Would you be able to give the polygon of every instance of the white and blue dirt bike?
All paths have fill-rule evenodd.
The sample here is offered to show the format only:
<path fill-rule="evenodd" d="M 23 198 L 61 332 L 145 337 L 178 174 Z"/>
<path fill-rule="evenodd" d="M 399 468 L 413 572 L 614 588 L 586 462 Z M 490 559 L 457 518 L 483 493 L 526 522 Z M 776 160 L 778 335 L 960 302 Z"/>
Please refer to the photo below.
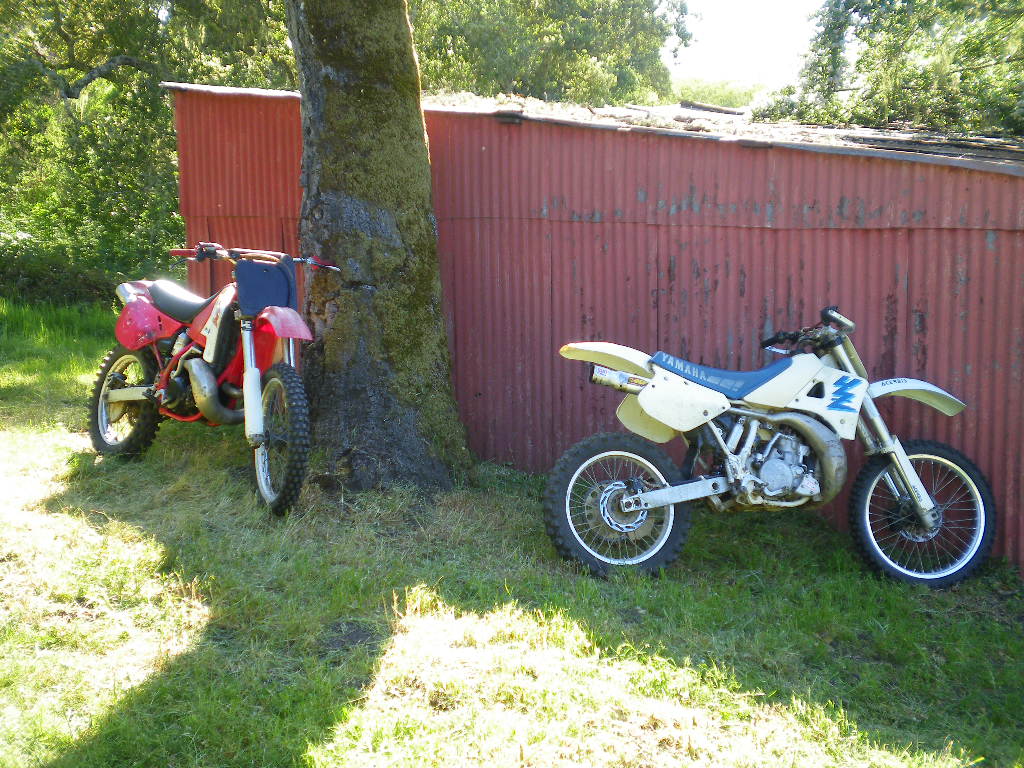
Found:
<path fill-rule="evenodd" d="M 995 508 L 989 484 L 975 465 L 958 451 L 938 442 L 915 440 L 902 444 L 887 427 L 874 401 L 884 396 L 900 396 L 919 401 L 953 417 L 966 405 L 932 383 L 904 378 L 871 382 L 849 335 L 856 327 L 834 307 L 822 309 L 821 324 L 795 332 L 780 332 L 762 342 L 763 348 L 786 356 L 755 372 L 713 369 L 658 352 L 652 356 L 635 349 L 607 342 L 568 343 L 559 350 L 563 357 L 592 363 L 591 381 L 627 393 L 615 414 L 634 435 L 617 433 L 594 434 L 569 449 L 553 467 L 545 497 L 546 527 L 559 553 L 601 575 L 618 566 L 655 573 L 677 559 L 690 527 L 690 503 L 701 500 L 717 511 L 823 506 L 837 496 L 847 480 L 847 458 L 841 441 L 858 438 L 870 458 L 854 480 L 849 509 L 850 528 L 858 548 L 871 566 L 898 580 L 942 588 L 966 578 L 989 556 L 995 532 Z M 689 447 L 681 469 L 656 443 L 665 443 L 682 434 Z"/>

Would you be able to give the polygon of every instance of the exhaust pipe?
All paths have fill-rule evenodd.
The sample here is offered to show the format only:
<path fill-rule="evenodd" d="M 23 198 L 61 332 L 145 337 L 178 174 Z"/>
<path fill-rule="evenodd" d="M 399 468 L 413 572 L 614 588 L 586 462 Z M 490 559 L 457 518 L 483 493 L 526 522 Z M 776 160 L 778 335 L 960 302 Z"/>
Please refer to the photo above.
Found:
<path fill-rule="evenodd" d="M 590 382 L 631 394 L 638 394 L 650 381 L 645 378 L 619 371 L 592 363 Z"/>
<path fill-rule="evenodd" d="M 220 402 L 218 386 L 214 375 L 208 364 L 200 357 L 195 357 L 187 360 L 184 364 L 190 378 L 194 399 L 199 410 L 208 421 L 215 424 L 232 425 L 244 423 L 244 410 L 229 409 Z"/>

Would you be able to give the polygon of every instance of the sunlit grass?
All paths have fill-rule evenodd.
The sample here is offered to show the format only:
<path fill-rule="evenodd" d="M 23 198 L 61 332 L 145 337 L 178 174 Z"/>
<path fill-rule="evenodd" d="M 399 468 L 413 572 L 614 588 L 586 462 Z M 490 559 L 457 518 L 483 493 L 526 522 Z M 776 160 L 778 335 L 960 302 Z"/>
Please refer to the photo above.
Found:
<path fill-rule="evenodd" d="M 407 590 L 397 618 L 394 636 L 364 697 L 327 740 L 310 751 L 313 765 L 437 766 L 464 765 L 587 766 L 709 765 L 722 766 L 920 765 L 959 766 L 962 759 L 948 751 L 927 755 L 909 750 L 878 749 L 836 710 L 794 697 L 790 702 L 769 701 L 761 692 L 742 691 L 731 675 L 715 666 L 682 664 L 626 646 L 607 650 L 595 645 L 585 627 L 562 612 L 521 609 L 513 600 L 487 613 L 461 612 L 445 604 L 432 589 L 420 586 Z"/>
<path fill-rule="evenodd" d="M 0 428 L 16 424 L 46 427 L 61 423 L 76 431 L 86 427 L 85 400 L 104 351 L 114 346 L 113 328 L 117 317 L 111 308 L 91 305 L 74 307 L 55 305 L 28 306 L 0 297 Z"/>
<path fill-rule="evenodd" d="M 29 360 L 41 360 L 40 383 L 0 389 L 0 724 L 0 767 L 202 766 L 557 765 L 882 765 L 886 766 L 1023 765 L 1024 604 L 1016 574 L 999 564 L 953 591 L 934 592 L 876 579 L 859 564 L 846 537 L 807 512 L 699 517 L 679 563 L 658 580 L 631 576 L 596 581 L 558 560 L 543 531 L 538 504 L 542 479 L 483 464 L 466 486 L 434 498 L 411 490 L 341 496 L 318 470 L 290 518 L 272 521 L 256 502 L 241 429 L 164 423 L 149 454 L 135 462 L 98 460 L 84 435 L 85 405 L 95 365 L 112 342 L 113 316 L 101 310 L 89 332 L 45 328 L 51 314 L 7 305 L 0 310 L 42 339 L 63 338 L 78 348 L 41 355 L 34 344 L 2 346 L 0 382 L 33 373 Z M 56 399 L 36 398 L 49 382 Z"/>

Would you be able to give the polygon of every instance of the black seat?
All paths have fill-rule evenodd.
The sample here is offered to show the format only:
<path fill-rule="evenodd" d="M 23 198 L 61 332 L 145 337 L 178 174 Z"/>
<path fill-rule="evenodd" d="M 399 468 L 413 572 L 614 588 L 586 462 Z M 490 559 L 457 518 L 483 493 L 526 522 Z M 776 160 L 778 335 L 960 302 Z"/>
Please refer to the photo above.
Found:
<path fill-rule="evenodd" d="M 716 369 L 690 362 L 659 351 L 652 358 L 652 363 L 691 381 L 719 392 L 733 399 L 741 399 L 760 386 L 789 368 L 792 363 L 791 358 L 782 358 L 759 370 L 747 372 Z"/>
<path fill-rule="evenodd" d="M 206 307 L 216 298 L 216 293 L 208 298 L 203 298 L 189 291 L 175 282 L 168 280 L 155 280 L 149 289 L 154 305 L 162 312 L 183 323 L 189 323 Z"/>

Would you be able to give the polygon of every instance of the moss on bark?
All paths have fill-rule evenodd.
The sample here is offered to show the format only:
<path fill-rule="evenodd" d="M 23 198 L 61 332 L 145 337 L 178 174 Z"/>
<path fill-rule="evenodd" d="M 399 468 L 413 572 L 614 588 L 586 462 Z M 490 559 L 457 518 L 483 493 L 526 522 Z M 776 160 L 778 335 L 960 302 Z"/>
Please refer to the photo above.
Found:
<path fill-rule="evenodd" d="M 445 485 L 449 468 L 468 465 L 469 455 L 452 396 L 431 196 L 431 182 L 418 76 L 405 0 L 288 0 L 289 28 L 299 67 L 303 104 L 303 202 L 300 236 L 302 252 L 340 265 L 344 273 L 316 273 L 309 287 L 306 307 L 318 339 L 307 354 L 306 381 L 313 407 L 314 437 L 336 470 L 347 473 L 350 486 L 363 487 L 398 484 Z"/>

